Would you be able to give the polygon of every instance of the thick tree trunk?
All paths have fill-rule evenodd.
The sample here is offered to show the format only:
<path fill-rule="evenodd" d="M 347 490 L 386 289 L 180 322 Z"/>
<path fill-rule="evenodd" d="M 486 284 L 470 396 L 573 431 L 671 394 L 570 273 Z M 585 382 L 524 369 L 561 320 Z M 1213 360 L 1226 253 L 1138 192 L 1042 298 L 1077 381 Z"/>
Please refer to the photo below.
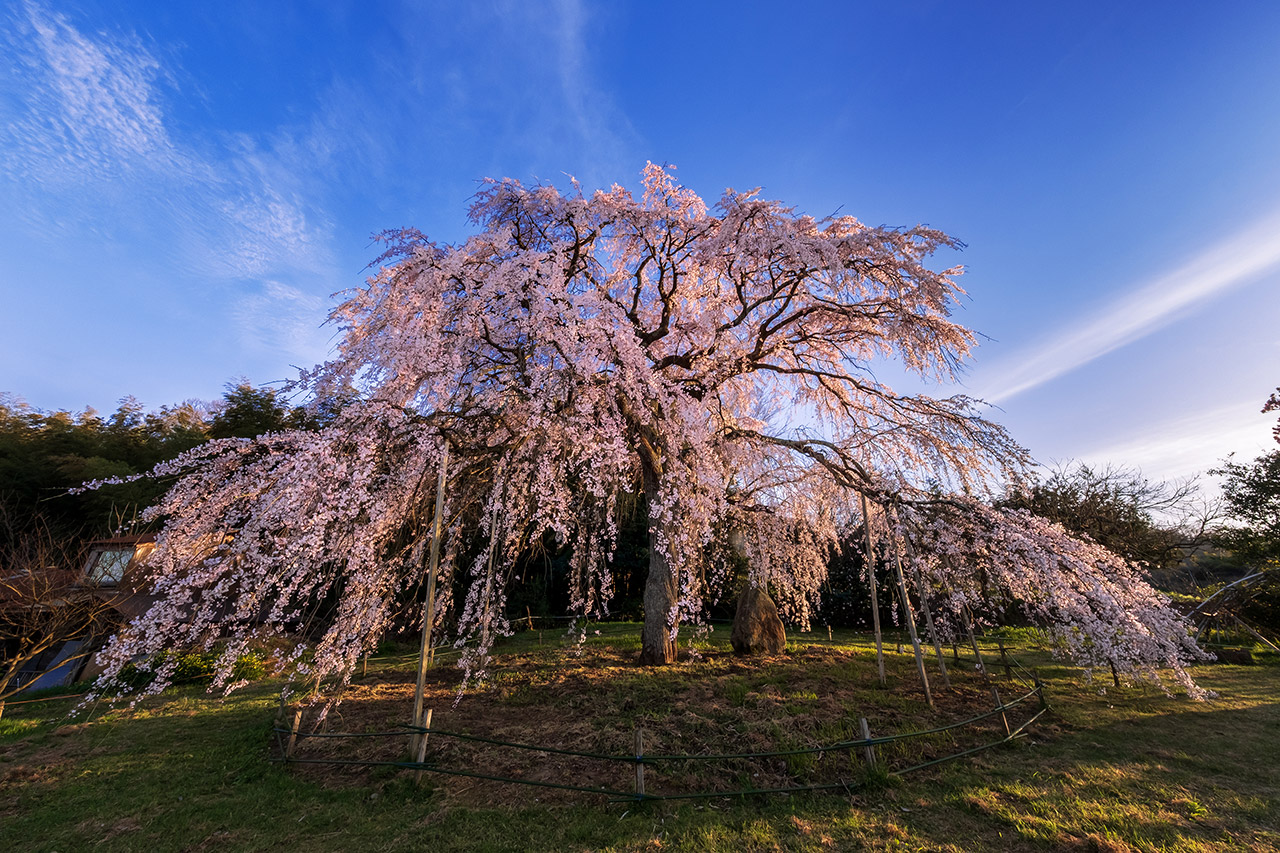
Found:
<path fill-rule="evenodd" d="M 675 662 L 677 649 L 674 626 L 670 621 L 678 598 L 679 590 L 675 568 L 669 564 L 666 551 L 658 542 L 658 526 L 651 516 L 649 526 L 649 544 L 650 564 L 643 597 L 644 617 L 640 665 L 665 665 Z M 654 503 L 658 490 L 657 476 L 647 469 L 645 475 L 645 489 L 650 505 Z"/>

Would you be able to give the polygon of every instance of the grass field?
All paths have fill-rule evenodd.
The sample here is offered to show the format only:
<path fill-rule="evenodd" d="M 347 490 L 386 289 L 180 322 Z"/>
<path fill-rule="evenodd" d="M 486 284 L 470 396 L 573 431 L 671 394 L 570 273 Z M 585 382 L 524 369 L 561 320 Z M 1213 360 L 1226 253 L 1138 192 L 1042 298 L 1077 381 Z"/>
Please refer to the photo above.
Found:
<path fill-rule="evenodd" d="M 675 768 L 649 777 L 657 791 L 842 778 L 855 783 L 839 794 L 767 795 L 635 804 L 584 794 L 430 775 L 417 787 L 409 773 L 392 769 L 270 763 L 278 685 L 264 681 L 222 701 L 195 687 L 176 688 L 132 711 L 97 708 L 68 722 L 74 699 L 9 705 L 0 721 L 0 850 L 670 850 L 1280 850 L 1280 665 L 1198 667 L 1194 674 L 1220 697 L 1202 704 L 1144 685 L 1100 690 L 1077 670 L 1020 647 L 1018 659 L 1039 669 L 1053 709 L 1013 743 L 901 778 L 860 776 L 858 755 L 731 762 L 717 769 Z M 876 734 L 923 729 L 980 710 L 988 688 L 971 664 L 953 667 L 954 691 L 937 686 L 939 710 L 925 708 L 910 655 L 888 650 L 889 687 L 878 686 L 873 649 L 859 637 L 794 635 L 786 655 L 747 662 L 728 655 L 717 640 L 698 644 L 702 656 L 652 674 L 629 664 L 637 642 L 633 626 L 600 626 L 579 655 L 570 654 L 552 632 L 524 632 L 502 646 L 492 680 L 455 702 L 459 678 L 447 665 L 434 672 L 429 696 L 437 715 L 432 726 L 519 741 L 625 753 L 636 725 L 645 728 L 648 752 L 742 751 L 833 742 L 849 735 L 852 720 L 865 715 Z M 376 659 L 326 725 L 333 731 L 369 731 L 408 721 L 413 660 L 391 655 Z M 540 773 L 620 787 L 616 769 L 594 770 L 544 754 L 520 763 L 436 738 L 431 759 L 535 778 Z M 303 741 L 300 755 L 403 758 L 398 741 Z M 920 747 L 925 757 L 968 745 L 944 738 Z M 901 764 L 916 758 L 905 750 L 882 758 Z M 1006 697 L 1019 690 L 1000 676 L 996 682 Z"/>

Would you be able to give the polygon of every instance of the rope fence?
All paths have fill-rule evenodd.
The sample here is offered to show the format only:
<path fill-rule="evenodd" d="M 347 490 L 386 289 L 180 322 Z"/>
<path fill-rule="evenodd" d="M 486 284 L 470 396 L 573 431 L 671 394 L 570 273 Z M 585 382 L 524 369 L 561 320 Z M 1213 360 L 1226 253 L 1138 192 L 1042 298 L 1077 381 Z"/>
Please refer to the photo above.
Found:
<path fill-rule="evenodd" d="M 612 754 L 515 742 L 429 726 L 403 725 L 392 731 L 357 733 L 309 732 L 301 731 L 301 709 L 296 710 L 291 727 L 276 725 L 273 729 L 279 753 L 270 760 L 283 763 L 358 767 L 386 767 L 414 771 L 418 779 L 428 773 L 601 795 L 613 801 L 650 801 L 728 797 L 841 790 L 851 791 L 878 777 L 903 775 L 981 752 L 1025 736 L 1027 728 L 1049 710 L 1042 681 L 1010 659 L 1001 642 L 1002 664 L 1012 679 L 1015 668 L 1031 677 L 1032 688 L 1011 701 L 1002 701 L 995 686 L 989 687 L 994 707 L 970 718 L 925 730 L 872 737 L 866 717 L 858 720 L 862 737 L 812 747 L 720 754 L 676 754 L 646 753 L 643 748 L 644 728 L 636 728 L 633 752 L 626 754 Z M 829 753 L 850 755 L 850 775 L 832 782 L 705 791 L 658 793 L 646 788 L 645 769 L 680 763 L 705 764 L 741 761 L 759 762 L 771 759 L 814 755 L 820 757 Z M 424 760 L 427 739 L 442 738 L 477 743 L 497 748 L 617 764 L 625 767 L 625 775 L 635 777 L 629 789 L 507 776 L 465 768 L 447 767 Z M 996 738 L 966 749 L 896 769 L 880 766 L 884 755 L 876 749 L 972 727 L 998 716 L 1000 720 Z M 374 760 L 299 757 L 298 744 L 308 739 L 391 738 L 411 737 L 416 747 L 407 750 L 421 760 Z M 1010 713 L 1035 699 L 1036 709 L 1020 724 L 1011 726 Z M 856 755 L 860 751 L 865 767 L 858 771 Z"/>

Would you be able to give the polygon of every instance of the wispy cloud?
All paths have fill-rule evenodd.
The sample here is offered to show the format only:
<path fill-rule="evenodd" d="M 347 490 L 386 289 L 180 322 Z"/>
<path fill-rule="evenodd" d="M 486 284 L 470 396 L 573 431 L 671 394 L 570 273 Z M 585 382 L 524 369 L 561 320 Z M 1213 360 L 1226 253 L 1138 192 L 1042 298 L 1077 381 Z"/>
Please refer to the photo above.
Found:
<path fill-rule="evenodd" d="M 1275 447 L 1271 432 L 1275 417 L 1260 414 L 1258 399 L 1250 400 L 1184 416 L 1162 423 L 1151 423 L 1145 427 L 1140 438 L 1099 446 L 1080 454 L 1080 460 L 1100 466 L 1117 463 L 1138 468 L 1150 480 L 1168 480 L 1202 474 L 1233 452 L 1245 460 Z"/>
<path fill-rule="evenodd" d="M 634 130 L 609 97 L 594 84 L 588 60 L 588 14 L 580 0 L 556 0 L 553 36 L 556 42 L 557 71 L 565 108 L 576 132 L 582 141 L 589 168 L 593 173 L 579 176 L 590 185 L 606 186 L 616 179 L 618 166 L 623 166 L 633 172 L 638 169 L 637 163 L 627 163 L 628 138 L 635 138 Z"/>
<path fill-rule="evenodd" d="M 278 347 L 303 362 L 316 352 L 314 332 L 325 316 L 323 299 L 303 298 L 304 290 L 328 295 L 345 281 L 334 272 L 331 225 L 315 191 L 313 151 L 284 129 L 265 139 L 232 134 L 195 136 L 175 131 L 168 108 L 181 93 L 178 82 L 181 68 L 169 68 L 155 47 L 133 33 L 81 31 L 69 17 L 30 0 L 0 16 L 0 46 L 10 54 L 11 75 L 0 83 L 0 197 L 11 206 L 10 221 L 52 243 L 68 238 L 83 246 L 97 238 L 103 247 L 136 246 L 154 278 L 228 288 L 223 300 L 244 341 L 262 341 L 270 331 L 283 334 Z M 254 318 L 254 311 L 278 311 L 283 319 L 270 323 Z"/>
<path fill-rule="evenodd" d="M 283 356 L 297 360 L 300 368 L 325 360 L 333 330 L 318 325 L 316 318 L 323 315 L 325 300 L 279 281 L 265 281 L 260 291 L 247 295 L 239 300 L 235 308 L 239 339 L 242 348 L 249 351 Z"/>
<path fill-rule="evenodd" d="M 161 86 L 171 84 L 158 60 L 135 39 L 95 40 L 76 30 L 63 15 L 47 14 L 33 2 L 26 2 L 20 15 L 6 21 L 16 74 L 10 80 L 12 100 L 22 105 L 9 119 L 4 148 L 7 169 L 33 181 L 61 183 L 82 180 L 87 175 L 110 178 L 136 168 L 165 172 L 178 166 L 181 159 L 165 129 L 160 101 Z"/>
<path fill-rule="evenodd" d="M 1280 212 L 1274 213 L 1201 253 L 1173 271 L 1140 286 L 1105 308 L 1099 315 L 1057 335 L 1031 353 L 1019 353 L 986 375 L 978 394 L 996 404 L 1048 382 L 1167 325 L 1198 304 L 1233 287 L 1239 286 L 1280 264 Z"/>

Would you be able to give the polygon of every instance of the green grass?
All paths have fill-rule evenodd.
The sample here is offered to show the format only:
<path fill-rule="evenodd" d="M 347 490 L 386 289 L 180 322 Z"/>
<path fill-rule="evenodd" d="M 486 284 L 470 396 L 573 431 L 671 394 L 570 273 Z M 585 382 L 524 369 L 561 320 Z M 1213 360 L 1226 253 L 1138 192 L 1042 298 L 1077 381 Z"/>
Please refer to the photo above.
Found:
<path fill-rule="evenodd" d="M 132 711 L 92 707 L 85 717 L 65 719 L 75 700 L 52 700 L 7 708 L 0 722 L 0 850 L 98 850 L 481 850 L 999 850 L 1208 851 L 1280 849 L 1279 666 L 1201 666 L 1195 676 L 1221 697 L 1199 704 L 1142 685 L 1098 692 L 1073 668 L 1019 652 L 1046 680 L 1053 709 L 1023 740 L 915 775 L 879 778 L 852 793 L 610 805 L 588 798 L 548 805 L 537 788 L 507 794 L 500 807 L 459 805 L 448 778 L 430 777 L 421 789 L 404 773 L 388 770 L 351 778 L 307 773 L 267 761 L 277 700 L 272 683 L 258 683 L 222 701 L 196 687 L 178 687 Z M 670 738 L 736 738 L 772 708 L 779 739 L 797 736 L 785 724 L 817 703 L 823 689 L 792 684 L 819 664 L 784 657 L 730 672 L 719 662 L 681 664 L 656 673 L 618 670 L 590 687 L 603 732 L 643 719 L 673 729 Z M 890 690 L 876 685 L 874 655 L 861 640 L 836 632 L 836 647 L 857 643 L 858 661 L 827 680 L 855 714 L 913 725 L 930 717 L 905 690 L 914 683 L 911 656 L 889 653 Z M 490 699 L 519 718 L 543 710 L 568 721 L 588 712 L 572 684 L 530 664 L 525 675 L 505 674 L 461 703 Z M 563 659 L 566 670 L 576 665 L 547 631 L 540 647 L 535 631 L 516 636 L 502 651 L 532 661 Z M 692 679 L 705 678 L 713 706 L 692 716 L 682 709 Z M 630 651 L 635 630 L 593 625 L 588 645 L 604 646 L 614 640 Z M 848 735 L 849 720 L 824 720 L 808 737 L 827 743 Z M 725 770 L 727 783 L 750 784 L 753 768 L 740 762 Z M 904 748 L 896 759 L 910 761 L 909 749 L 949 749 L 947 735 Z M 820 770 L 824 758 L 798 757 L 788 769 L 799 775 Z M 827 647 L 825 632 L 791 637 L 800 656 L 808 645 Z M 674 730 L 683 713 L 692 728 Z"/>

